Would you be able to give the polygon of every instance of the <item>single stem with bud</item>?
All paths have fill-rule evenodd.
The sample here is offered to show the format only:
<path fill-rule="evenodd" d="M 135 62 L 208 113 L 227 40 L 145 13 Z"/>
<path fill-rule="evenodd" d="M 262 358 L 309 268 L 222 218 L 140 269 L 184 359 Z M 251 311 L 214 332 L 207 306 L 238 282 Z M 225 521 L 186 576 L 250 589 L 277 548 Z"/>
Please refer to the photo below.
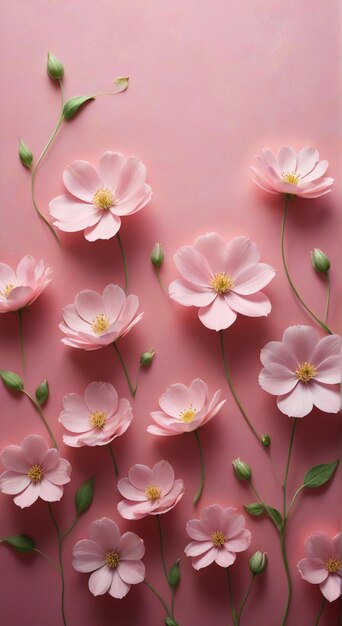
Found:
<path fill-rule="evenodd" d="M 237 624 L 239 625 L 241 620 L 241 616 L 246 603 L 252 588 L 254 582 L 255 576 L 253 573 L 247 590 L 243 598 L 240 609 L 238 613 Z"/>
<path fill-rule="evenodd" d="M 194 433 L 198 448 L 200 457 L 201 473 L 201 475 L 199 485 L 194 498 L 192 502 L 193 502 L 193 505 L 197 504 L 201 496 L 203 489 L 205 477 L 204 459 L 203 450 L 201 443 L 198 429 L 197 428 L 194 432 Z"/>
<path fill-rule="evenodd" d="M 140 368 L 140 365 L 137 372 L 135 384 L 133 384 L 129 375 L 127 367 L 120 351 L 117 345 L 117 341 L 114 341 L 112 345 L 113 345 L 115 350 L 117 354 L 121 365 L 132 397 L 135 398 L 138 386 L 138 376 Z"/>

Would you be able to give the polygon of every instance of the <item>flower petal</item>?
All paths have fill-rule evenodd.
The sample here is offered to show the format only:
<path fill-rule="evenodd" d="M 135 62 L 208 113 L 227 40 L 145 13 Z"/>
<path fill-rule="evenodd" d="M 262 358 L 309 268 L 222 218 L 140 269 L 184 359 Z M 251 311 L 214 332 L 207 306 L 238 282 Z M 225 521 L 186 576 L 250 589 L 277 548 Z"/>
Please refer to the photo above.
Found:
<path fill-rule="evenodd" d="M 210 305 L 199 309 L 198 316 L 200 320 L 207 328 L 218 331 L 225 329 L 232 325 L 236 319 L 236 314 L 227 303 L 225 296 L 218 295 Z"/>
<path fill-rule="evenodd" d="M 1 454 L 1 459 L 2 463 L 7 470 L 13 471 L 19 473 L 27 474 L 30 467 L 30 463 L 23 454 L 20 446 L 14 445 L 9 445 L 4 448 Z"/>
<path fill-rule="evenodd" d="M 117 570 L 113 570 L 112 578 L 112 582 L 109 590 L 109 594 L 114 598 L 121 599 L 126 596 L 130 589 L 130 585 L 123 581 L 120 576 Z"/>
<path fill-rule="evenodd" d="M 143 582 L 145 575 L 145 567 L 141 560 L 132 560 L 126 561 L 121 559 L 118 567 L 117 571 L 120 577 L 125 583 L 130 584 L 135 584 Z"/>
<path fill-rule="evenodd" d="M 329 602 L 331 602 L 339 598 L 341 594 L 341 577 L 337 574 L 330 574 L 322 584 L 321 582 L 320 589 L 323 595 Z"/>
<path fill-rule="evenodd" d="M 234 563 L 236 559 L 236 555 L 234 552 L 230 552 L 225 546 L 219 550 L 218 551 L 215 560 L 216 563 L 222 567 L 228 568 L 226 567 L 228 567 Z"/>
<path fill-rule="evenodd" d="M 316 165 L 311 172 L 306 175 L 305 176 L 302 180 L 303 183 L 314 181 L 322 177 L 325 173 L 329 165 L 328 161 L 324 160 L 320 160 Z"/>
<path fill-rule="evenodd" d="M 135 501 L 139 501 L 143 502 L 146 501 L 147 497 L 144 491 L 137 488 L 132 484 L 128 478 L 123 478 L 119 480 L 117 486 L 118 490 L 123 497 L 129 500 Z"/>
<path fill-rule="evenodd" d="M 299 365 L 304 362 L 311 362 L 313 351 L 319 340 L 318 332 L 312 327 L 303 325 L 294 325 L 286 329 L 283 336 L 283 340 L 293 352 Z"/>
<path fill-rule="evenodd" d="M 263 263 L 260 263 L 247 266 L 237 272 L 234 277 L 234 285 L 233 289 L 235 294 L 246 295 L 253 294 L 267 285 L 272 280 L 275 275 L 275 270 L 269 265 Z"/>
<path fill-rule="evenodd" d="M 204 541 L 209 540 L 211 536 L 203 525 L 201 520 L 194 519 L 189 521 L 188 520 L 186 527 L 186 531 L 189 537 L 197 541 Z"/>
<path fill-rule="evenodd" d="M 167 495 L 171 490 L 175 482 L 175 478 L 174 471 L 171 465 L 167 461 L 163 460 L 154 465 L 152 472 L 152 484 L 157 485 L 162 492 L 163 496 Z"/>
<path fill-rule="evenodd" d="M 67 195 L 60 195 L 52 200 L 49 204 L 49 210 L 50 214 L 54 219 L 54 225 L 64 232 L 76 232 L 95 225 L 101 218 L 102 212 L 93 205 L 75 200 L 74 198 Z"/>
<path fill-rule="evenodd" d="M 85 161 L 79 160 L 71 164 L 63 173 L 63 181 L 68 191 L 73 195 L 80 199 L 91 203 L 94 195 L 98 189 L 102 187 L 102 181 L 95 167 Z"/>
<path fill-rule="evenodd" d="M 99 569 L 98 569 L 92 573 L 89 579 L 88 585 L 91 592 L 95 596 L 102 595 L 108 591 L 112 584 L 113 578 L 113 574 L 116 570 L 112 570 L 105 565 L 104 565 Z"/>
<path fill-rule="evenodd" d="M 0 476 L 0 492 L 11 495 L 17 494 L 23 491 L 30 483 L 30 478 L 25 474 L 19 474 L 15 472 L 11 471 L 4 471 Z"/>
<path fill-rule="evenodd" d="M 104 288 L 103 295 L 104 311 L 108 317 L 110 322 L 110 324 L 121 317 L 121 312 L 124 310 L 126 301 L 126 296 L 123 290 L 119 285 L 109 284 Z"/>
<path fill-rule="evenodd" d="M 118 405 L 118 395 L 114 387 L 110 383 L 96 382 L 92 382 L 87 387 L 85 391 L 84 398 L 87 406 L 91 412 L 98 411 L 102 411 L 108 416 L 113 414 L 116 412 Z"/>
<path fill-rule="evenodd" d="M 110 519 L 105 517 L 98 520 L 96 520 L 90 525 L 89 530 L 89 538 L 98 544 L 105 552 L 109 550 L 116 550 L 119 548 L 120 538 L 121 537 L 119 529 L 116 523 Z"/>
<path fill-rule="evenodd" d="M 296 172 L 297 164 L 297 156 L 295 150 L 290 146 L 282 146 L 279 150 L 277 156 L 278 161 L 282 172 Z"/>
<path fill-rule="evenodd" d="M 198 556 L 205 553 L 213 547 L 213 544 L 211 540 L 205 540 L 201 541 L 195 541 L 188 544 L 185 549 L 185 553 L 187 556 L 194 557 Z"/>
<path fill-rule="evenodd" d="M 140 464 L 134 464 L 130 469 L 128 473 L 128 478 L 132 485 L 141 491 L 145 492 L 146 488 L 153 483 L 153 473 L 151 469 L 147 466 Z"/>
<path fill-rule="evenodd" d="M 179 279 L 172 282 L 169 286 L 169 297 L 184 306 L 196 306 L 200 307 L 209 305 L 216 297 L 216 293 L 210 288 L 205 289 L 197 286 L 183 279 Z"/>
<path fill-rule="evenodd" d="M 271 304 L 267 296 L 261 292 L 258 292 L 248 296 L 241 296 L 232 291 L 227 294 L 224 297 L 227 304 L 234 312 L 242 314 L 246 316 L 254 317 L 267 316 L 271 310 Z"/>
<path fill-rule="evenodd" d="M 295 386 L 298 382 L 298 380 L 294 373 L 284 366 L 274 362 L 269 368 L 262 369 L 259 375 L 259 383 L 262 388 L 269 393 L 276 395 L 289 393 Z"/>
<path fill-rule="evenodd" d="M 130 561 L 130 560 L 134 561 L 139 560 L 144 556 L 145 552 L 144 542 L 139 536 L 129 531 L 122 535 L 119 546 L 119 551 L 122 559 Z"/>
<path fill-rule="evenodd" d="M 317 558 L 304 558 L 298 562 L 297 566 L 302 578 L 310 583 L 314 584 L 318 584 L 322 582 L 327 578 L 328 574 L 324 563 L 321 559 Z"/>
<path fill-rule="evenodd" d="M 89 410 L 85 403 L 84 397 L 78 394 L 70 393 L 64 397 L 63 402 L 64 411 L 61 412 L 59 419 L 63 426 L 72 432 L 81 433 L 90 430 L 91 426 L 89 420 Z"/>
<path fill-rule="evenodd" d="M 120 174 L 122 168 L 126 162 L 126 159 L 124 155 L 118 152 L 107 151 L 102 157 L 99 163 L 99 172 L 104 186 L 110 188 L 114 192 L 116 191 Z"/>
<path fill-rule="evenodd" d="M 248 266 L 255 263 L 258 263 L 260 259 L 260 253 L 256 244 L 248 238 L 244 236 L 239 236 L 230 241 L 226 246 L 224 269 L 228 275 L 233 276 L 239 271 Z"/>
<path fill-rule="evenodd" d="M 224 271 L 225 257 L 226 244 L 223 238 L 219 234 L 212 232 L 196 239 L 194 244 L 194 248 L 207 260 L 212 273 L 214 274 L 219 273 Z"/>
<path fill-rule="evenodd" d="M 98 316 L 104 313 L 104 305 L 102 296 L 96 292 L 92 290 L 86 290 L 79 292 L 75 299 L 75 304 L 76 310 L 79 316 L 89 324 L 92 324 L 93 320 Z"/>
<path fill-rule="evenodd" d="M 48 444 L 41 436 L 37 435 L 28 435 L 23 441 L 21 445 L 22 452 L 24 456 L 28 461 L 32 465 L 41 463 L 48 448 Z"/>
<path fill-rule="evenodd" d="M 216 560 L 218 549 L 217 549 L 213 547 L 212 548 L 202 555 L 197 557 L 193 558 L 192 562 L 192 566 L 197 570 L 201 569 L 208 566 Z"/>
<path fill-rule="evenodd" d="M 297 158 L 297 168 L 296 173 L 300 175 L 302 178 L 312 171 L 319 159 L 319 154 L 317 149 L 313 148 L 304 148 L 298 153 Z"/>
<path fill-rule="evenodd" d="M 35 484 L 31 482 L 28 487 L 19 495 L 14 498 L 14 503 L 20 507 L 25 508 L 32 505 L 39 497 L 39 483 Z"/>
<path fill-rule="evenodd" d="M 176 383 L 169 386 L 165 393 L 160 396 L 159 401 L 160 408 L 167 414 L 175 418 L 179 418 L 181 412 L 189 408 L 191 404 L 192 397 L 190 391 L 188 387 L 181 383 Z"/>
<path fill-rule="evenodd" d="M 303 417 L 309 413 L 310 413 L 313 407 L 313 399 L 309 388 L 304 384 L 299 383 L 292 391 L 287 394 L 282 396 L 278 396 L 277 401 L 277 405 L 280 411 L 290 417 Z"/>
<path fill-rule="evenodd" d="M 17 282 L 16 276 L 12 268 L 8 265 L 4 263 L 0 263 L 0 291 L 4 291 L 2 290 L 8 285 L 15 285 Z"/>
<path fill-rule="evenodd" d="M 199 288 L 200 287 L 206 291 L 210 289 L 210 282 L 213 277 L 213 273 L 207 259 L 193 247 L 189 246 L 184 246 L 178 250 L 174 257 L 174 262 L 179 272 L 186 281 L 193 283 Z"/>
<path fill-rule="evenodd" d="M 325 384 L 316 382 L 315 380 L 312 380 L 309 385 L 312 398 L 314 405 L 324 412 L 331 413 L 336 413 L 340 411 L 341 407 L 341 395 L 340 390 L 334 388 L 332 389 L 326 386 Z"/>
<path fill-rule="evenodd" d="M 103 240 L 107 240 L 115 236 L 119 230 L 121 225 L 121 220 L 119 216 L 113 215 L 111 211 L 103 211 L 99 221 L 93 225 L 91 225 L 85 230 L 84 235 L 87 240 L 92 242 L 100 239 Z"/>
<path fill-rule="evenodd" d="M 72 564 L 75 570 L 79 572 L 84 572 L 84 573 L 93 571 L 104 565 L 105 562 L 103 549 L 94 541 L 87 539 L 77 541 L 73 549 L 73 560 Z"/>

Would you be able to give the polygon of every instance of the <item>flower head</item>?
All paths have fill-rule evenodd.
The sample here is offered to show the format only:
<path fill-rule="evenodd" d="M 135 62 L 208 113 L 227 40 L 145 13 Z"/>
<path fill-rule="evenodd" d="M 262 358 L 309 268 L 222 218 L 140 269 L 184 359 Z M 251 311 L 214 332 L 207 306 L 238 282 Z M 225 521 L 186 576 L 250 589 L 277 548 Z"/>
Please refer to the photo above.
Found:
<path fill-rule="evenodd" d="M 286 328 L 281 342 L 277 341 L 268 342 L 261 352 L 261 361 L 264 366 L 259 376 L 259 383 L 264 390 L 274 395 L 278 395 L 277 404 L 280 411 L 291 417 L 302 417 L 310 413 L 314 405 L 324 412 L 335 413 L 340 410 L 341 400 L 338 388 L 331 386 L 341 382 L 342 378 L 342 357 L 341 353 L 342 341 L 338 335 L 331 335 L 321 339 L 314 328 L 303 325 L 297 325 Z"/>
<path fill-rule="evenodd" d="M 11 495 L 18 494 L 14 499 L 15 504 L 23 508 L 27 507 L 34 503 L 39 497 L 48 502 L 59 501 L 63 494 L 63 486 L 70 481 L 71 466 L 68 461 L 60 457 L 59 451 L 54 448 L 48 448 L 48 443 L 39 435 L 29 435 L 23 441 L 21 446 L 9 445 L 1 452 L 1 460 L 6 470 L 0 477 L 0 492 Z"/>
<path fill-rule="evenodd" d="M 45 268 L 43 259 L 37 262 L 32 256 L 28 255 L 21 259 L 15 271 L 5 263 L 0 263 L 0 313 L 19 310 L 33 303 L 51 281 L 51 268 Z"/>
<path fill-rule="evenodd" d="M 270 282 L 275 274 L 274 269 L 267 264 L 259 263 L 260 254 L 255 243 L 243 236 L 235 238 L 227 244 L 221 236 L 215 233 L 210 233 L 197 239 L 193 246 L 186 246 L 178 250 L 174 258 L 176 266 L 182 278 L 171 283 L 169 287 L 170 297 L 185 306 L 194 306 L 199 307 L 198 317 L 206 327 L 217 331 L 227 328 L 233 324 L 236 319 L 238 313 L 253 317 L 268 315 L 271 310 L 270 300 L 260 290 Z"/>
<path fill-rule="evenodd" d="M 341 594 L 342 560 L 341 543 L 341 532 L 333 538 L 322 532 L 318 532 L 308 537 L 305 542 L 305 550 L 307 557 L 299 561 L 297 565 L 299 571 L 303 579 L 313 584 L 319 584 L 321 592 L 326 599 L 331 602 L 339 598 Z"/>
<path fill-rule="evenodd" d="M 138 296 L 132 295 L 126 296 L 124 292 L 118 285 L 110 284 L 104 290 L 102 295 L 92 290 L 81 291 L 76 297 L 74 304 L 66 306 L 63 311 L 64 320 L 59 327 L 67 336 L 61 340 L 66 345 L 87 350 L 95 350 L 112 343 L 129 332 L 132 327 L 141 320 L 143 314 L 136 315 L 139 304 Z"/>
<path fill-rule="evenodd" d="M 153 434 L 165 436 L 181 434 L 195 430 L 210 421 L 218 412 L 227 400 L 219 401 L 221 390 L 216 391 L 213 397 L 209 401 L 208 394 L 208 388 L 205 382 L 198 378 L 193 381 L 189 387 L 181 383 L 177 383 L 169 386 L 165 393 L 162 394 L 159 399 L 159 405 L 162 410 L 157 412 L 152 412 L 151 415 L 156 424 L 148 426 L 147 431 Z"/>
<path fill-rule="evenodd" d="M 198 570 L 207 566 L 214 562 L 221 566 L 226 568 L 233 564 L 236 559 L 236 553 L 246 550 L 249 546 L 251 541 L 251 535 L 250 531 L 244 528 L 245 524 L 245 519 L 243 515 L 237 513 L 235 508 L 229 507 L 225 509 L 216 503 L 205 508 L 200 519 L 195 519 L 188 521 L 186 528 L 187 533 L 193 541 L 186 546 L 185 551 L 186 555 L 192 557 L 192 564 L 194 568 Z"/>
<path fill-rule="evenodd" d="M 105 445 L 109 443 L 115 438 L 123 434 L 129 426 L 133 418 L 131 405 L 125 398 L 118 400 L 118 395 L 114 387 L 110 383 L 92 382 L 87 387 L 83 396 L 73 393 L 66 395 L 63 400 L 63 410 L 58 419 L 68 431 L 76 434 L 70 435 L 63 435 L 63 440 L 65 444 L 73 447 Z"/>
<path fill-rule="evenodd" d="M 125 499 L 118 503 L 117 508 L 122 517 L 135 520 L 140 519 L 150 514 L 153 515 L 165 513 L 174 507 L 182 497 L 184 493 L 184 485 L 183 480 L 179 479 L 175 480 L 174 470 L 170 464 L 166 461 L 162 460 L 154 465 L 153 468 L 139 464 L 133 465 L 129 471 L 128 478 L 121 479 L 118 483 L 118 490 Z"/>
<path fill-rule="evenodd" d="M 130 215 L 142 209 L 149 201 L 152 195 L 151 187 L 145 183 L 146 177 L 146 169 L 143 163 L 135 157 L 126 158 L 123 154 L 115 152 L 106 152 L 101 158 L 98 169 L 86 161 L 76 161 L 65 170 L 63 176 L 64 183 L 69 193 L 55 198 L 49 204 L 49 212 L 55 220 L 54 225 L 64 232 L 74 232 L 84 230 L 84 236 L 89 241 L 94 241 L 100 239 L 108 239 L 116 235 L 120 228 L 122 216 Z"/>
<path fill-rule="evenodd" d="M 89 538 L 78 541 L 73 548 L 73 566 L 76 571 L 85 573 L 92 572 L 88 585 L 91 592 L 96 596 L 108 592 L 112 597 L 120 599 L 127 595 L 131 585 L 143 582 L 145 575 L 145 567 L 141 560 L 145 552 L 144 542 L 139 536 L 132 532 L 127 532 L 122 535 L 116 523 L 104 516 L 90 525 L 88 534 Z"/>
<path fill-rule="evenodd" d="M 330 192 L 334 179 L 324 176 L 329 164 L 327 160 L 319 160 L 319 154 L 317 150 L 313 148 L 304 148 L 298 153 L 290 146 L 282 146 L 279 150 L 276 157 L 268 148 L 263 149 L 261 155 L 256 156 L 257 161 L 257 165 L 252 167 L 255 177 L 253 181 L 264 190 L 274 194 L 281 193 L 291 195 L 295 195 L 306 198 L 315 198 Z"/>

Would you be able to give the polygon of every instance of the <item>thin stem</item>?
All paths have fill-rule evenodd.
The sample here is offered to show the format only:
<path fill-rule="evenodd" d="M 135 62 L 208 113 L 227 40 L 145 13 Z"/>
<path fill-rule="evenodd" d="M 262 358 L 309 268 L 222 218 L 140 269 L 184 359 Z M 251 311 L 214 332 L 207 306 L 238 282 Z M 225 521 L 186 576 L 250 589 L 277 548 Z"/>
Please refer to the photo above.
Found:
<path fill-rule="evenodd" d="M 44 553 L 38 549 L 37 548 L 33 548 L 33 552 L 34 551 L 39 554 L 53 567 L 58 570 L 59 569 L 57 565 Z"/>
<path fill-rule="evenodd" d="M 235 609 L 234 602 L 232 586 L 229 570 L 229 567 L 226 568 L 228 587 L 229 597 L 231 612 L 233 624 L 234 626 L 238 626 L 238 620 Z"/>
<path fill-rule="evenodd" d="M 110 443 L 107 446 L 108 450 L 113 463 L 115 474 L 116 478 L 118 478 L 119 474 L 118 466 Z"/>
<path fill-rule="evenodd" d="M 285 626 L 287 619 L 292 596 L 292 581 L 286 553 L 286 528 L 287 520 L 286 497 L 287 484 L 290 462 L 297 419 L 294 418 L 292 426 L 289 446 L 285 470 L 284 481 L 282 486 L 283 494 L 283 524 L 280 533 L 280 539 L 283 562 L 287 580 L 288 590 L 287 602 L 286 603 L 285 610 L 282 622 L 282 626 Z"/>
<path fill-rule="evenodd" d="M 291 502 L 288 508 L 286 517 L 287 519 L 292 509 L 296 499 L 300 492 L 303 490 L 304 486 L 305 485 L 301 485 L 297 490 L 292 498 Z"/>
<path fill-rule="evenodd" d="M 59 566 L 61 581 L 61 608 L 62 618 L 64 626 L 67 626 L 67 624 L 64 607 L 65 584 L 64 575 L 62 553 L 62 543 L 63 539 L 62 535 L 55 518 L 52 509 L 51 505 L 48 501 L 48 506 L 51 518 L 55 527 L 57 533 L 58 539 L 58 548 Z"/>
<path fill-rule="evenodd" d="M 284 239 L 285 227 L 287 212 L 289 204 L 289 195 L 285 193 L 285 200 L 283 216 L 281 230 L 281 255 L 285 273 L 291 289 L 293 293 L 313 319 L 329 334 L 333 334 L 330 328 L 322 321 L 316 316 L 306 304 L 300 295 L 293 282 L 289 273 L 286 261 L 284 247 Z"/>
<path fill-rule="evenodd" d="M 327 292 L 326 299 L 325 318 L 325 323 L 327 324 L 328 319 L 330 302 L 331 288 L 330 277 L 328 272 L 325 273 L 327 284 Z"/>
<path fill-rule="evenodd" d="M 70 526 L 69 527 L 62 535 L 62 540 L 64 540 L 71 532 L 77 523 L 79 519 L 79 514 L 77 514 L 74 519 Z"/>
<path fill-rule="evenodd" d="M 20 309 L 18 311 L 19 323 L 20 345 L 22 362 L 23 369 L 25 372 L 26 367 L 26 363 L 24 347 L 24 343 L 23 324 L 23 309 Z"/>
<path fill-rule="evenodd" d="M 160 271 L 160 267 L 157 266 L 156 269 L 156 275 L 159 283 L 162 289 L 167 296 L 168 296 L 168 290 L 166 286 L 165 286 L 163 281 L 161 277 Z"/>
<path fill-rule="evenodd" d="M 219 331 L 220 339 L 221 354 L 224 368 L 225 376 L 229 387 L 236 403 L 242 415 L 248 426 L 258 441 L 262 445 L 261 439 L 249 418 L 248 417 L 246 412 L 242 405 L 233 385 L 229 370 L 224 348 L 224 339 L 223 330 Z"/>
<path fill-rule="evenodd" d="M 322 603 L 314 626 L 318 626 L 320 619 L 326 604 L 326 599 L 327 598 L 323 597 Z"/>
<path fill-rule="evenodd" d="M 155 588 L 145 579 L 143 582 L 154 594 L 159 600 L 163 606 L 167 614 L 167 615 L 171 617 L 171 613 L 167 605 Z"/>
<path fill-rule="evenodd" d="M 123 264 L 125 279 L 125 292 L 127 295 L 128 287 L 128 270 L 126 257 L 122 241 L 119 232 L 117 234 L 117 238 L 119 245 L 121 255 Z"/>
<path fill-rule="evenodd" d="M 204 460 L 203 449 L 201 443 L 198 429 L 197 428 L 194 432 L 194 433 L 198 448 L 200 457 L 201 473 L 201 475 L 199 485 L 194 498 L 192 502 L 194 506 L 198 502 L 201 496 L 204 484 L 205 476 Z"/>
<path fill-rule="evenodd" d="M 54 436 L 50 427 L 48 423 L 45 418 L 41 408 L 38 402 L 36 402 L 32 396 L 24 389 L 21 389 L 22 393 L 28 397 L 31 402 L 32 403 L 43 422 L 49 434 L 52 441 L 53 445 L 58 450 L 58 446 Z"/>
<path fill-rule="evenodd" d="M 134 399 L 135 396 L 137 391 L 138 381 L 138 375 L 137 373 L 136 381 L 135 385 L 132 384 L 126 365 L 119 349 L 116 342 L 113 342 L 112 346 L 113 345 L 116 351 L 122 367 L 124 372 L 125 377 L 131 394 Z M 138 368 L 138 372 L 139 374 L 139 370 Z"/>
<path fill-rule="evenodd" d="M 294 418 L 292 426 L 289 446 L 287 459 L 285 471 L 284 480 L 282 487 L 283 493 L 283 518 L 285 522 L 286 516 L 286 497 L 287 483 L 289 468 L 294 437 L 297 420 L 298 419 Z"/>
<path fill-rule="evenodd" d="M 242 613 L 245 605 L 249 596 L 252 586 L 254 582 L 255 576 L 253 573 L 251 578 L 250 583 L 246 592 L 244 596 L 242 601 L 240 610 L 238 614 L 238 625 L 240 624 L 241 618 Z"/>
<path fill-rule="evenodd" d="M 158 513 L 156 516 L 158 528 L 160 545 L 161 557 L 164 574 L 169 585 L 169 583 L 168 574 L 166 564 L 165 557 L 163 540 L 162 529 L 160 520 L 160 516 Z"/>

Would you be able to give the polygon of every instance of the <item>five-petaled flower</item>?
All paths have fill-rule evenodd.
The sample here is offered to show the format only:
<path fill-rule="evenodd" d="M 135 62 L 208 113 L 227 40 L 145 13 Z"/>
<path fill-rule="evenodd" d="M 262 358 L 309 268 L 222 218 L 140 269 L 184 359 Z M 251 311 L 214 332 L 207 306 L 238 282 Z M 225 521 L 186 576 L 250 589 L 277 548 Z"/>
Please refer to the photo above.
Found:
<path fill-rule="evenodd" d="M 336 384 L 342 382 L 342 357 L 341 353 L 342 341 L 339 335 L 331 335 L 320 339 L 319 335 L 315 329 L 309 326 L 301 325 L 295 325 L 286 329 L 281 342 L 273 341 L 265 345 L 261 352 L 261 361 L 264 366 L 259 375 L 259 383 L 264 390 L 277 396 L 277 404 L 280 411 L 291 417 L 302 417 L 310 413 L 314 405 L 324 412 L 337 413 L 341 406 L 341 396 Z"/>
<path fill-rule="evenodd" d="M 221 236 L 215 233 L 209 233 L 196 240 L 193 246 L 185 246 L 178 250 L 174 258 L 175 264 L 182 278 L 171 283 L 169 287 L 170 297 L 182 305 L 199 307 L 199 319 L 207 328 L 219 331 L 227 328 L 233 324 L 236 319 L 238 313 L 251 317 L 266 316 L 271 312 L 271 306 L 270 301 L 260 290 L 270 282 L 275 274 L 274 268 L 266 264 L 259 263 L 260 254 L 256 244 L 244 236 L 236 237 L 227 244 Z"/>
<path fill-rule="evenodd" d="M 341 541 L 341 532 L 333 537 L 321 532 L 317 532 L 308 537 L 305 542 L 305 551 L 308 557 L 299 561 L 297 565 L 299 571 L 303 579 L 313 584 L 319 584 L 321 592 L 326 599 L 331 602 L 339 598 L 341 594 L 342 564 Z"/>
<path fill-rule="evenodd" d="M 145 566 L 141 560 L 145 552 L 144 542 L 138 535 L 129 531 L 122 535 L 116 523 L 108 518 L 104 517 L 90 524 L 88 533 L 89 539 L 78 540 L 73 549 L 73 566 L 76 571 L 87 573 L 92 572 L 88 584 L 90 591 L 96 596 L 108 592 L 112 597 L 120 599 L 126 596 L 132 584 L 137 584 L 143 582 L 145 575 Z"/>
<path fill-rule="evenodd" d="M 63 180 L 69 194 L 60 195 L 52 200 L 49 205 L 50 214 L 55 219 L 54 225 L 63 231 L 72 232 L 84 230 L 84 236 L 89 241 L 95 241 L 99 239 L 108 239 L 116 235 L 120 228 L 122 216 L 130 215 L 140 210 L 150 201 L 152 194 L 152 189 L 146 182 L 146 169 L 143 163 L 135 157 L 126 158 L 123 154 L 115 152 L 106 152 L 101 158 L 98 169 L 86 161 L 79 160 L 70 165 L 63 173 Z"/>
<path fill-rule="evenodd" d="M 252 167 L 255 178 L 252 180 L 265 191 L 275 194 L 281 193 L 289 195 L 294 195 L 306 198 L 317 198 L 330 192 L 334 179 L 329 177 L 323 177 L 329 165 L 327 160 L 319 160 L 319 153 L 317 149 L 311 148 L 304 148 L 298 153 L 290 146 L 282 146 L 279 150 L 276 157 L 267 147 L 263 149 L 261 155 L 256 155 L 257 165 Z"/>
<path fill-rule="evenodd" d="M 0 313 L 4 313 L 12 311 L 17 311 L 33 303 L 51 281 L 51 268 L 45 268 L 44 260 L 36 261 L 33 256 L 27 255 L 20 260 L 15 272 L 11 267 L 4 263 L 0 263 Z"/>

